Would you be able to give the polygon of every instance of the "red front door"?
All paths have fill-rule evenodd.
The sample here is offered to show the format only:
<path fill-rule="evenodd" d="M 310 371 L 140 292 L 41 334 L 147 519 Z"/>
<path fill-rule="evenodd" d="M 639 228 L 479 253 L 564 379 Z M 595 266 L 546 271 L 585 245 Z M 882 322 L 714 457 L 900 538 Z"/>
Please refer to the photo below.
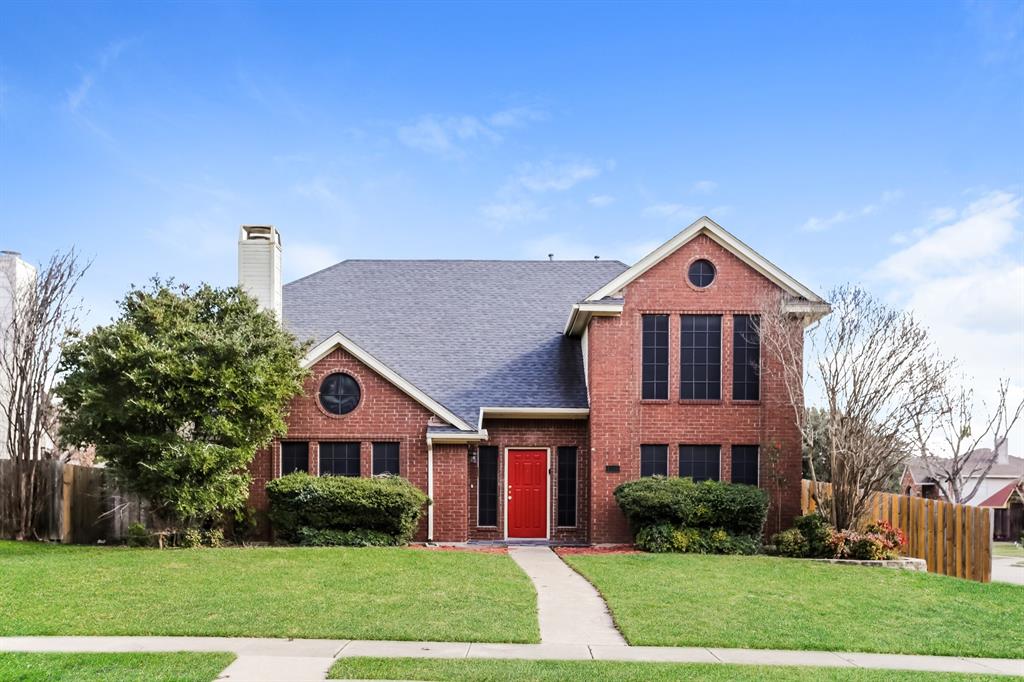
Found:
<path fill-rule="evenodd" d="M 507 532 L 509 538 L 547 538 L 547 477 L 548 471 L 547 452 L 543 450 L 508 450 L 507 475 Z"/>

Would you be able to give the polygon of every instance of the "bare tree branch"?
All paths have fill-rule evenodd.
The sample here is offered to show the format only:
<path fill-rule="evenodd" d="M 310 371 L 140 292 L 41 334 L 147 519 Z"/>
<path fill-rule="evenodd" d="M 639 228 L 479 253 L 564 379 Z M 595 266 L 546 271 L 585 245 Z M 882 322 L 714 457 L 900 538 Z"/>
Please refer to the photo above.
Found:
<path fill-rule="evenodd" d="M 64 345 L 77 331 L 82 302 L 73 298 L 75 289 L 88 267 L 80 265 L 78 255 L 73 251 L 56 253 L 35 277 L 22 277 L 15 268 L 8 269 L 0 282 L 5 307 L 0 328 L 0 412 L 7 427 L 3 436 L 6 449 L 14 463 L 18 484 L 12 487 L 12 498 L 8 506 L 16 516 L 17 539 L 29 537 L 33 531 L 41 502 L 37 497 L 36 463 L 55 456 L 56 411 L 51 391 Z"/>

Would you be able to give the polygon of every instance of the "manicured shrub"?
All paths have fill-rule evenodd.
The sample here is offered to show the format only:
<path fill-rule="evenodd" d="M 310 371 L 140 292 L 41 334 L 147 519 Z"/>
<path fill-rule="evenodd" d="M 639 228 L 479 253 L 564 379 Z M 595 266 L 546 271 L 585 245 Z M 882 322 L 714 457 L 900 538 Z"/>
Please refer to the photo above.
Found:
<path fill-rule="evenodd" d="M 736 536 L 722 529 L 677 528 L 665 523 L 639 529 L 635 539 L 635 545 L 639 550 L 655 553 L 667 553 L 672 552 L 710 554 L 756 554 L 760 549 L 759 537 L 746 535 Z"/>
<path fill-rule="evenodd" d="M 890 560 L 899 558 L 899 550 L 903 543 L 903 536 L 901 531 L 884 522 L 870 524 L 865 533 L 849 530 L 835 532 L 830 541 L 830 545 L 834 558 L 861 560 Z"/>
<path fill-rule="evenodd" d="M 798 528 L 791 528 L 784 531 L 777 533 L 773 536 L 771 541 L 776 554 L 784 557 L 801 558 L 809 556 L 809 543 L 807 539 Z"/>
<path fill-rule="evenodd" d="M 834 531 L 826 519 L 820 514 L 814 512 L 798 517 L 794 521 L 794 528 L 800 531 L 806 542 L 808 548 L 803 556 L 815 558 L 829 558 L 833 556 L 829 543 L 831 537 Z"/>
<path fill-rule="evenodd" d="M 353 546 L 357 547 L 376 546 L 392 546 L 398 544 L 394 536 L 378 531 L 364 529 L 343 531 L 328 529 L 316 529 L 304 527 L 299 530 L 299 544 L 305 546 Z"/>
<path fill-rule="evenodd" d="M 302 541 L 300 530 L 304 528 L 320 530 L 355 531 L 375 531 L 390 536 L 395 544 L 402 544 L 409 541 L 415 532 L 424 507 L 430 501 L 425 494 L 403 478 L 391 476 L 368 478 L 342 477 L 312 477 L 305 473 L 294 473 L 267 483 L 267 492 L 270 503 L 269 517 L 278 538 L 297 543 Z"/>
<path fill-rule="evenodd" d="M 202 532 L 196 528 L 188 528 L 178 536 L 178 546 L 184 548 L 196 548 L 202 546 Z"/>
<path fill-rule="evenodd" d="M 622 484 L 615 491 L 616 500 L 635 532 L 647 527 L 663 524 L 668 524 L 676 528 L 721 529 L 733 535 L 760 536 L 767 515 L 768 497 L 764 491 L 754 486 L 708 481 L 697 483 L 688 478 L 647 477 Z"/>

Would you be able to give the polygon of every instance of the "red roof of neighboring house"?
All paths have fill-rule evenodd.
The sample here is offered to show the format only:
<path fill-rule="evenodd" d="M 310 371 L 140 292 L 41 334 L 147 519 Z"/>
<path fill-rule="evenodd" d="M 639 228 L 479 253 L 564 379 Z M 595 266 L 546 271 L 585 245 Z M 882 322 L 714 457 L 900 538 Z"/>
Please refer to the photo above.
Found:
<path fill-rule="evenodd" d="M 1024 497 L 1024 493 L 1021 492 L 1022 481 L 1018 480 L 1010 483 L 1002 488 L 981 503 L 977 506 L 989 508 L 1006 508 L 1010 500 L 1016 491 L 1018 496 Z"/>

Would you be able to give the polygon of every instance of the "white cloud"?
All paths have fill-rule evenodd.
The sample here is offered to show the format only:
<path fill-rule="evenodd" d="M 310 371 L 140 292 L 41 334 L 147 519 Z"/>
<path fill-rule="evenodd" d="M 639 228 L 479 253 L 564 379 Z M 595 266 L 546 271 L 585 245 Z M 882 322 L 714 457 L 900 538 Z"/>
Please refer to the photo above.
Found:
<path fill-rule="evenodd" d="M 609 195 L 593 195 L 587 199 L 587 203 L 595 207 L 602 208 L 608 206 L 614 202 L 615 198 Z"/>
<path fill-rule="evenodd" d="M 334 183 L 325 177 L 319 176 L 307 181 L 296 184 L 292 189 L 294 193 L 305 198 L 313 199 L 332 206 L 340 206 L 344 204 L 343 198 L 333 186 Z"/>
<path fill-rule="evenodd" d="M 85 102 L 96 83 L 99 76 L 107 70 L 120 56 L 125 49 L 135 41 L 133 39 L 115 41 L 108 44 L 100 53 L 95 66 L 84 71 L 76 86 L 67 91 L 65 103 L 71 113 L 76 113 Z"/>
<path fill-rule="evenodd" d="M 528 107 L 517 107 L 496 112 L 488 117 L 488 122 L 491 126 L 499 128 L 515 128 L 524 126 L 532 122 L 545 120 L 547 117 L 546 113 L 540 110 Z"/>
<path fill-rule="evenodd" d="M 992 399 L 999 377 L 1010 377 L 1012 393 L 1019 400 L 1024 391 L 1024 264 L 1022 257 L 1020 228 L 1022 197 L 1005 192 L 991 192 L 972 203 L 959 213 L 948 208 L 938 209 L 931 215 L 943 223 L 932 229 L 921 228 L 903 235 L 906 245 L 885 258 L 871 271 L 870 276 L 886 293 L 889 300 L 910 310 L 929 327 L 932 337 L 944 355 L 957 358 L 966 375 L 972 378 L 977 397 Z M 1024 428 L 1018 427 L 1011 440 L 1020 444 L 1019 437 Z"/>
<path fill-rule="evenodd" d="M 881 277 L 896 280 L 915 280 L 930 279 L 951 272 L 962 273 L 999 255 L 1015 236 L 1014 225 L 1020 215 L 1021 198 L 1004 192 L 993 192 L 969 205 L 955 222 L 939 227 L 923 236 L 917 241 L 883 260 L 876 269 Z"/>
<path fill-rule="evenodd" d="M 822 218 L 815 216 L 808 218 L 801 226 L 801 230 L 809 232 L 819 232 L 828 230 L 835 226 L 849 221 L 860 216 L 867 216 L 875 213 L 886 205 L 899 200 L 903 195 L 903 191 L 898 189 L 883 191 L 877 201 L 868 203 L 857 209 L 840 209 L 827 218 Z"/>
<path fill-rule="evenodd" d="M 715 191 L 719 184 L 710 180 L 701 180 L 694 183 L 691 189 L 694 193 L 705 194 L 709 194 Z"/>
<path fill-rule="evenodd" d="M 661 218 L 688 217 L 697 218 L 700 214 L 700 208 L 692 206 L 676 203 L 658 203 L 647 206 L 642 210 L 645 216 Z"/>
<path fill-rule="evenodd" d="M 596 177 L 601 173 L 601 169 L 589 162 L 577 162 L 555 163 L 546 161 L 539 164 L 528 164 L 521 167 L 520 172 L 514 182 L 525 189 L 532 192 L 565 191 L 582 182 Z"/>
<path fill-rule="evenodd" d="M 503 138 L 498 129 L 522 128 L 532 122 L 545 119 L 545 115 L 542 111 L 526 107 L 520 107 L 499 111 L 483 118 L 472 115 L 439 116 L 425 115 L 410 124 L 399 126 L 397 133 L 399 141 L 414 149 L 442 156 L 459 156 L 464 153 L 463 144 L 473 141 L 483 140 L 493 143 L 500 143 Z"/>
<path fill-rule="evenodd" d="M 502 225 L 512 223 L 522 224 L 541 221 L 547 218 L 548 212 L 546 208 L 538 207 L 532 200 L 508 200 L 510 201 L 497 202 L 481 206 L 480 211 L 483 217 L 492 223 Z"/>

